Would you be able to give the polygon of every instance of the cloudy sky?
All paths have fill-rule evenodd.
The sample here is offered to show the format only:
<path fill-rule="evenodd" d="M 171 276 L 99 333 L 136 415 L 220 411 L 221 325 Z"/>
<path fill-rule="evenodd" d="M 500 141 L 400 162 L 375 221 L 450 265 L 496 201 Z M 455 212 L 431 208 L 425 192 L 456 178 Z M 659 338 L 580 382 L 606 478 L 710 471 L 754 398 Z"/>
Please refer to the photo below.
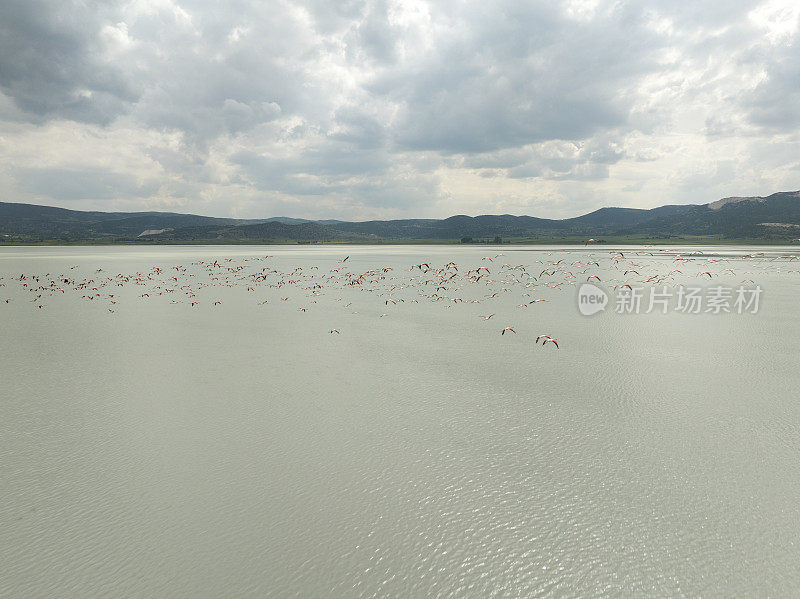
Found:
<path fill-rule="evenodd" d="M 81 209 L 178 211 L 220 216 L 367 219 L 510 213 L 559 218 L 574 216 L 605 205 L 647 207 L 671 203 L 704 203 L 732 195 L 761 195 L 800 188 L 800 4 L 795 0 L 496 1 L 474 0 L 231 0 L 224 2 L 205 0 L 2 0 L 0 16 L 0 199 Z"/>

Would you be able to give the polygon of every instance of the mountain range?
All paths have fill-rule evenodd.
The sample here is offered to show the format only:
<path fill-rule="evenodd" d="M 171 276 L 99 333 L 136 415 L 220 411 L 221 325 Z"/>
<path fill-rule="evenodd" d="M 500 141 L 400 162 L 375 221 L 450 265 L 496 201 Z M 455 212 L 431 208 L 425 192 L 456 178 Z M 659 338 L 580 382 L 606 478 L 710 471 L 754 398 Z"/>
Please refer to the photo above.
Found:
<path fill-rule="evenodd" d="M 0 243 L 309 243 L 332 242 L 372 243 L 425 241 L 470 243 L 506 241 L 525 242 L 579 242 L 591 237 L 600 241 L 644 241 L 719 240 L 790 241 L 800 238 L 800 191 L 775 193 L 766 197 L 732 197 L 701 205 L 668 205 L 652 209 L 604 208 L 573 218 L 559 220 L 510 215 L 454 216 L 443 219 L 413 219 L 353 222 L 334 220 L 317 221 L 285 217 L 258 219 L 235 219 L 162 212 L 90 212 L 27 204 L 0 202 Z"/>

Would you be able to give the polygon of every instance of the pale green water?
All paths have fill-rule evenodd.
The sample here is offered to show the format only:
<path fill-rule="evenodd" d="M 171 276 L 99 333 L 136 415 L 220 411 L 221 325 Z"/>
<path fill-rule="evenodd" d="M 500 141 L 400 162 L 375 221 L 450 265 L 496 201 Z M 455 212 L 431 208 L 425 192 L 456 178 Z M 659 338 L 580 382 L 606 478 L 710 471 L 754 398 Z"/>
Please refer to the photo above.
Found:
<path fill-rule="evenodd" d="M 0 256 L 0 597 L 267 597 L 797 596 L 800 591 L 800 372 L 799 263 L 788 248 L 742 259 L 755 249 L 699 248 L 706 254 L 675 262 L 676 250 L 650 257 L 628 247 L 616 265 L 606 247 L 583 250 L 438 247 L 325 247 L 1 248 Z M 578 314 L 575 284 L 596 273 L 607 288 L 679 269 L 661 284 L 733 285 L 750 279 L 764 289 L 758 314 L 614 314 L 614 306 L 591 318 Z M 409 268 L 424 261 L 438 269 L 453 260 L 460 270 L 433 299 L 435 274 Z M 492 272 L 476 283 L 465 278 L 466 271 L 485 266 Z M 533 344 L 542 332 L 557 338 L 561 348 Z M 343 277 L 382 268 L 353 286 Z M 525 277 L 504 265 L 524 265 L 537 281 Z M 52 282 L 64 290 L 31 292 Z M 262 283 L 252 276 L 271 268 Z"/>

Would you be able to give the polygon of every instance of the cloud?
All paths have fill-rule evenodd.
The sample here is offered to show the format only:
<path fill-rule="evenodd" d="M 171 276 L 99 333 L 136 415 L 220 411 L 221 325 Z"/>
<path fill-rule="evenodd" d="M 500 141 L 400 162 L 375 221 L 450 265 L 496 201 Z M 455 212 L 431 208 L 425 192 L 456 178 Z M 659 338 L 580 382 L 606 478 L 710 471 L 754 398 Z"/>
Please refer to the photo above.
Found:
<path fill-rule="evenodd" d="M 157 181 L 142 181 L 132 174 L 111 172 L 104 169 L 74 170 L 55 168 L 24 168 L 14 173 L 19 189 L 39 197 L 51 198 L 57 197 L 67 202 L 78 200 L 103 201 L 118 199 L 119 197 L 144 199 L 158 193 L 159 185 Z"/>
<path fill-rule="evenodd" d="M 0 4 L 0 87 L 5 95 L 12 99 L 29 120 L 36 122 L 52 118 L 63 118 L 90 123 L 110 124 L 117 116 L 130 110 L 139 97 L 139 91 L 134 83 L 126 77 L 118 66 L 105 60 L 102 43 L 95 35 L 103 22 L 105 14 L 114 12 L 114 3 L 110 2 L 102 9 L 86 4 L 47 2 L 43 0 L 9 0 Z"/>
<path fill-rule="evenodd" d="M 778 133 L 795 130 L 800 126 L 800 39 L 795 35 L 792 43 L 781 47 L 767 64 L 765 70 L 765 77 L 747 97 L 745 105 L 748 109 L 748 116 L 751 122 L 764 128 L 773 133 Z"/>
<path fill-rule="evenodd" d="M 789 0 L 737 0 L 724 4 L 684 0 L 531 2 L 454 0 L 234 1 L 127 0 L 77 3 L 9 0 L 0 5 L 0 175 L 9 185 L 7 199 L 102 208 L 124 202 L 127 209 L 173 207 L 219 215 L 268 216 L 273 210 L 314 217 L 446 216 L 453 213 L 529 210 L 540 216 L 568 215 L 607 204 L 642 206 L 717 199 L 715 194 L 744 195 L 797 187 L 798 128 L 800 124 L 799 9 Z"/>
<path fill-rule="evenodd" d="M 633 99 L 627 91 L 641 74 L 653 68 L 660 41 L 646 31 L 626 30 L 624 18 L 613 7 L 588 24 L 571 21 L 551 3 L 529 3 L 523 8 L 511 2 L 483 6 L 472 4 L 451 14 L 438 13 L 448 34 L 433 50 L 405 65 L 406 69 L 378 76 L 372 85 L 376 93 L 388 96 L 398 104 L 400 113 L 396 129 L 398 144 L 409 149 L 435 150 L 447 153 L 477 153 L 517 147 L 542 141 L 585 139 L 597 131 L 625 124 Z"/>

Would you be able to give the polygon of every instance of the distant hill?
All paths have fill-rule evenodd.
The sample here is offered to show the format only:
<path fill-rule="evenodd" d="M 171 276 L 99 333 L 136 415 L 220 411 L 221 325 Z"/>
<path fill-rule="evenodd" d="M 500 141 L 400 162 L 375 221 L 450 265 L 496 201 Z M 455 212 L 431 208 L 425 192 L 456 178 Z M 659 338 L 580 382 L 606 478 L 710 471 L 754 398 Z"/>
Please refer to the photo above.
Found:
<path fill-rule="evenodd" d="M 624 228 L 638 225 L 666 215 L 677 215 L 689 210 L 693 206 L 666 206 L 650 210 L 623 208 L 604 208 L 579 217 L 561 220 L 544 219 L 527 216 L 497 215 L 485 215 L 474 217 L 459 215 L 440 220 L 424 219 L 335 223 L 330 226 L 341 231 L 355 232 L 393 239 L 459 239 L 463 238 L 510 237 L 564 236 L 610 234 Z"/>
<path fill-rule="evenodd" d="M 676 235 L 680 234 L 697 235 L 714 235 L 719 234 L 732 238 L 748 238 L 757 239 L 791 237 L 796 238 L 800 236 L 792 225 L 800 225 L 800 191 L 776 193 L 766 197 L 730 198 L 704 205 L 692 206 L 687 210 L 677 213 L 664 215 L 636 226 L 623 229 L 621 233 L 655 235 Z"/>
<path fill-rule="evenodd" d="M 0 202 L 0 234 L 36 237 L 44 239 L 61 239 L 65 238 L 90 239 L 109 237 L 136 237 L 146 230 L 171 229 L 216 224 L 221 225 L 228 224 L 232 225 L 249 222 L 233 219 L 207 217 L 187 214 L 156 212 L 139 212 L 133 213 L 111 212 L 90 212 L 27 204 Z"/>
<path fill-rule="evenodd" d="M 745 197 L 727 198 L 703 205 L 669 205 L 648 210 L 628 208 L 603 208 L 581 216 L 560 220 L 508 215 L 454 216 L 443 219 L 414 219 L 355 222 L 332 220 L 315 221 L 288 217 L 243 220 L 161 212 L 113 213 L 77 211 L 52 207 L 0 202 L 0 241 L 5 243 L 24 242 L 96 242 L 177 243 L 202 242 L 212 243 L 371 242 L 424 240 L 453 241 L 483 241 L 496 239 L 574 241 L 590 237 L 632 238 L 657 240 L 681 238 L 687 236 L 714 236 L 718 238 L 787 241 L 800 237 L 800 192 L 779 192 L 766 197 Z"/>
<path fill-rule="evenodd" d="M 176 229 L 152 237 L 157 240 L 168 241 L 206 241 L 211 243 L 220 242 L 303 242 L 364 241 L 363 236 L 338 231 L 312 221 L 295 224 L 290 224 L 277 220 L 253 224 L 227 225 L 209 225 Z"/>

